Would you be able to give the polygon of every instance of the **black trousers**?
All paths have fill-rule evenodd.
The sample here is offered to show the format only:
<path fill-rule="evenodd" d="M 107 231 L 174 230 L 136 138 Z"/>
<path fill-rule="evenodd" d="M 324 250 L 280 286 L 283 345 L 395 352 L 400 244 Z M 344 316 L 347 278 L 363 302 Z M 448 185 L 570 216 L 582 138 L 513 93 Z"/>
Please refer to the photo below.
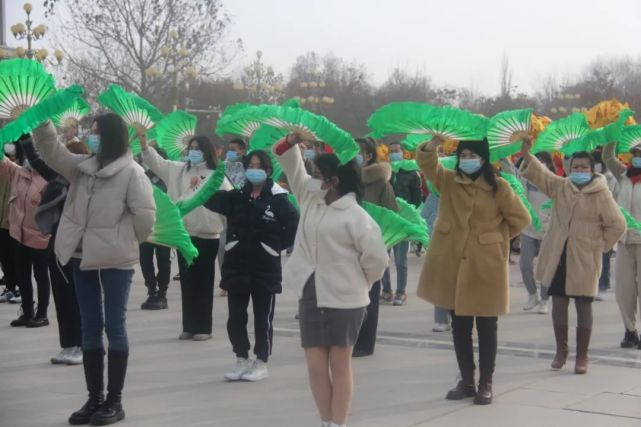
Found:
<path fill-rule="evenodd" d="M 140 260 L 140 264 L 146 287 L 148 288 L 148 292 L 151 296 L 157 292 L 162 295 L 165 295 L 169 284 L 171 272 L 171 262 L 170 260 L 171 248 L 164 246 L 146 242 L 139 245 Z M 158 272 L 156 275 L 156 270 L 154 264 L 154 253 Z"/>
<path fill-rule="evenodd" d="M 248 317 L 248 308 L 250 297 L 253 305 L 255 339 L 254 352 L 258 358 L 266 363 L 272 351 L 273 335 L 273 323 L 276 295 L 269 293 L 257 291 L 252 291 L 251 293 L 241 294 L 229 293 L 228 298 L 228 307 L 229 315 L 227 326 L 228 335 L 234 351 L 237 357 L 248 358 L 250 347 L 250 343 L 247 329 Z"/>
<path fill-rule="evenodd" d="M 219 239 L 204 239 L 191 236 L 191 240 L 200 253 L 189 268 L 186 262 L 180 253 L 178 258 L 182 299 L 182 315 L 183 331 L 195 334 L 212 334 L 212 326 L 213 294 L 215 273 L 215 264 L 219 243 Z"/>
<path fill-rule="evenodd" d="M 6 283 L 7 289 L 14 293 L 17 287 L 16 274 L 16 261 L 13 242 L 12 244 L 12 239 L 9 234 L 9 230 L 7 229 L 0 228 L 0 262 Z"/>
<path fill-rule="evenodd" d="M 35 249 L 28 247 L 13 239 L 12 240 L 17 262 L 16 265 L 16 276 L 22 299 L 22 305 L 23 313 L 27 316 L 33 316 L 34 306 L 33 291 L 31 278 L 32 274 L 32 269 L 36 281 L 38 298 L 37 311 L 36 315 L 46 317 L 50 296 L 50 283 L 48 271 L 47 249 Z"/>
<path fill-rule="evenodd" d="M 494 372 L 497 349 L 497 325 L 498 317 L 487 317 L 457 316 L 452 310 L 452 324 L 453 338 L 456 356 L 462 379 L 469 383 L 474 382 L 474 375 L 475 367 L 472 336 L 472 332 L 474 325 L 475 318 L 478 336 L 479 354 L 480 382 L 491 381 Z"/>
<path fill-rule="evenodd" d="M 370 302 L 367 308 L 366 317 L 360 329 L 357 341 L 353 350 L 367 354 L 373 354 L 375 347 L 379 313 L 379 298 L 381 291 L 381 281 L 376 281 L 369 293 Z"/>

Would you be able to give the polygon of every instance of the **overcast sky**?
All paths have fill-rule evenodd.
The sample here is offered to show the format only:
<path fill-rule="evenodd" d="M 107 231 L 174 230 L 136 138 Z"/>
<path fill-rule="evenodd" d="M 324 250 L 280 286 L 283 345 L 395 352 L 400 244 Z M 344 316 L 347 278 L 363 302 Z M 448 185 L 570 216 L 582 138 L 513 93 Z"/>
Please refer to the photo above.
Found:
<path fill-rule="evenodd" d="M 257 49 L 263 50 L 264 60 L 285 74 L 297 56 L 311 50 L 323 53 L 330 52 L 349 61 L 355 60 L 366 65 L 375 83 L 381 83 L 396 66 L 427 73 L 436 83 L 465 87 L 473 85 L 486 93 L 497 92 L 501 59 L 504 53 L 508 55 L 513 69 L 513 83 L 518 85 L 520 90 L 530 91 L 538 79 L 553 71 L 560 74 L 577 72 L 594 58 L 627 55 L 641 58 L 641 0 L 629 0 L 381 0 L 223 0 L 226 9 L 233 19 L 232 37 L 242 37 L 246 51 L 244 61 L 249 60 Z M 7 4 L 7 28 L 23 17 L 22 0 L 5 0 Z M 32 0 L 38 10 L 42 0 Z"/>

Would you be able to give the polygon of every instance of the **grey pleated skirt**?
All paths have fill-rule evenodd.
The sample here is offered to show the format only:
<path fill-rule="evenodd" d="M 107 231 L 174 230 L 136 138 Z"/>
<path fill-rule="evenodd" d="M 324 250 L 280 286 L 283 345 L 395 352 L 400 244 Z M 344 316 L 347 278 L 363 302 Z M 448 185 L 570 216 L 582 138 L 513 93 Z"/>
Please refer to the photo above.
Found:
<path fill-rule="evenodd" d="M 299 320 L 302 348 L 321 347 L 353 347 L 358 337 L 358 333 L 366 315 L 366 307 L 350 309 L 318 308 L 317 303 L 314 274 L 308 280 L 304 288 L 302 297 L 299 301 Z"/>

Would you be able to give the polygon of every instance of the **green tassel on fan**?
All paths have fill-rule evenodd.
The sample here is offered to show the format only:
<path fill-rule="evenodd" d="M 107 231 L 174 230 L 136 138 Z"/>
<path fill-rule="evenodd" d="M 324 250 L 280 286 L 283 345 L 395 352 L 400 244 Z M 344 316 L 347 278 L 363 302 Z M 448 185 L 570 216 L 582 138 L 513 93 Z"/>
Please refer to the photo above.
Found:
<path fill-rule="evenodd" d="M 136 155 L 140 153 L 139 141 L 136 136 L 137 132 L 147 132 L 157 124 L 165 116 L 156 107 L 146 100 L 135 94 L 126 91 L 118 85 L 113 84 L 98 96 L 98 101 L 104 106 L 110 109 L 121 117 L 130 128 L 129 132 L 132 152 Z"/>
<path fill-rule="evenodd" d="M 505 172 L 501 172 L 501 177 L 507 181 L 510 186 L 517 195 L 528 211 L 530 215 L 533 228 L 538 232 L 542 232 L 542 226 L 539 215 L 529 201 L 526 196 L 524 187 L 521 183 L 515 176 Z"/>
<path fill-rule="evenodd" d="M 641 233 L 641 222 L 637 221 L 629 212 L 622 207 L 619 206 L 620 210 L 624 217 L 625 218 L 628 229 L 632 229 L 637 231 L 637 232 Z"/>
<path fill-rule="evenodd" d="M 177 161 L 182 160 L 183 154 L 187 146 L 187 141 L 196 134 L 197 118 L 193 115 L 181 110 L 179 110 L 169 114 L 157 123 L 155 127 L 151 129 L 148 135 L 148 139 L 157 141 L 158 146 L 165 151 L 169 159 Z"/>
<path fill-rule="evenodd" d="M 550 152 L 559 151 L 567 144 L 573 141 L 581 138 L 588 134 L 591 130 L 587 122 L 585 115 L 581 113 L 573 113 L 570 116 L 554 121 L 547 126 L 543 132 L 539 134 L 537 139 L 533 147 L 532 152 L 534 154 L 545 151 Z"/>
<path fill-rule="evenodd" d="M 431 140 L 433 135 L 429 134 L 409 134 L 400 142 L 404 150 L 413 152 L 416 151 L 417 147 L 424 142 Z"/>
<path fill-rule="evenodd" d="M 618 140 L 616 150 L 618 154 L 624 153 L 628 153 L 632 148 L 636 146 L 641 145 L 641 125 L 633 125 L 624 127 Z"/>
<path fill-rule="evenodd" d="M 83 94 L 83 89 L 78 85 L 74 85 L 65 89 L 57 91 L 52 95 L 26 110 L 19 117 L 0 129 L 0 143 L 4 143 L 17 141 L 23 134 L 27 134 L 53 116 L 62 112 L 70 108 Z"/>
<path fill-rule="evenodd" d="M 45 70 L 44 66 L 37 61 L 25 59 L 12 59 L 0 61 L 0 119 L 4 119 L 13 120 L 17 118 L 26 110 L 32 107 L 51 95 L 55 92 L 55 83 L 53 77 Z"/>
<path fill-rule="evenodd" d="M 491 158 L 492 162 L 518 153 L 521 149 L 521 141 L 529 134 L 531 125 L 532 109 L 521 109 L 517 110 L 505 111 L 497 114 L 490 119 L 487 132 L 487 137 L 490 148 Z"/>
<path fill-rule="evenodd" d="M 54 115 L 51 119 L 56 127 L 61 128 L 72 126 L 77 126 L 82 118 L 86 116 L 90 112 L 90 107 L 88 103 L 82 98 L 78 98 L 77 100 L 70 108 L 59 114 Z"/>
<path fill-rule="evenodd" d="M 447 139 L 466 140 L 482 140 L 486 135 L 488 123 L 488 118 L 466 111 L 448 106 L 442 107 L 429 104 L 410 102 L 396 102 L 385 105 L 373 113 L 368 120 L 368 127 L 378 134 L 437 134 Z"/>
<path fill-rule="evenodd" d="M 394 173 L 398 173 L 400 171 L 398 170 L 413 171 L 419 171 L 419 168 L 415 160 L 407 159 L 403 160 L 394 162 L 391 162 L 391 167 Z"/>
<path fill-rule="evenodd" d="M 156 216 L 153 230 L 147 241 L 157 244 L 174 248 L 178 250 L 185 259 L 188 265 L 191 265 L 193 261 L 198 255 L 198 250 L 193 244 L 190 237 L 185 228 L 179 210 L 172 202 L 167 195 L 155 186 L 153 186 L 153 193 L 156 205 Z"/>
<path fill-rule="evenodd" d="M 220 190 L 225 178 L 225 166 L 224 162 L 220 162 L 213 174 L 210 175 L 191 198 L 184 200 L 180 200 L 175 203 L 182 216 L 186 215 L 195 209 L 201 206 L 209 200 L 216 192 Z"/>
<path fill-rule="evenodd" d="M 425 220 L 420 214 L 420 210 L 413 205 L 409 203 L 404 199 L 400 197 L 396 197 L 396 201 L 399 208 L 397 214 L 412 224 L 417 224 L 425 228 L 425 232 L 429 237 L 429 229 Z"/>
<path fill-rule="evenodd" d="M 425 246 L 429 246 L 429 238 L 426 232 L 426 228 L 422 227 L 418 224 L 413 224 L 408 221 L 395 212 L 380 206 L 375 205 L 367 202 L 363 202 L 362 206 L 365 210 L 380 227 L 385 245 L 389 248 L 391 248 L 401 242 L 407 240 L 413 241 L 421 243 Z"/>

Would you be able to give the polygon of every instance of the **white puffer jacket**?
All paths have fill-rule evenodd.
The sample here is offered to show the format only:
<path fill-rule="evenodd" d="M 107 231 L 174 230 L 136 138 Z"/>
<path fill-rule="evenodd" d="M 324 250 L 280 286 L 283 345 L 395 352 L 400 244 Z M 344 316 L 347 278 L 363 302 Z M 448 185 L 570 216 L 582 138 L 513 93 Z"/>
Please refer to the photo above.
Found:
<path fill-rule="evenodd" d="M 203 182 L 198 186 L 192 187 L 191 180 L 198 177 L 204 180 L 210 176 L 213 171 L 207 168 L 205 163 L 189 167 L 189 163 L 172 161 L 163 159 L 152 147 L 142 151 L 143 163 L 155 174 L 164 181 L 167 187 L 167 193 L 172 201 L 187 199 L 193 196 Z M 190 236 L 206 239 L 218 239 L 225 228 L 225 220 L 222 216 L 212 212 L 203 207 L 198 207 L 183 218 L 184 225 Z M 225 178 L 221 190 L 232 190 L 233 186 Z"/>
<path fill-rule="evenodd" d="M 54 126 L 49 122 L 34 131 L 35 144 L 43 160 L 70 183 L 69 190 L 58 229 L 55 244 L 55 252 L 63 266 L 74 256 L 83 258 L 79 267 L 83 270 L 93 270 L 110 268 L 123 269 L 131 269 L 139 261 L 139 244 L 147 239 L 153 228 L 155 217 L 155 204 L 151 185 L 142 168 L 135 163 L 130 152 L 117 159 L 101 169 L 95 156 L 91 156 L 73 154 L 59 141 Z"/>

